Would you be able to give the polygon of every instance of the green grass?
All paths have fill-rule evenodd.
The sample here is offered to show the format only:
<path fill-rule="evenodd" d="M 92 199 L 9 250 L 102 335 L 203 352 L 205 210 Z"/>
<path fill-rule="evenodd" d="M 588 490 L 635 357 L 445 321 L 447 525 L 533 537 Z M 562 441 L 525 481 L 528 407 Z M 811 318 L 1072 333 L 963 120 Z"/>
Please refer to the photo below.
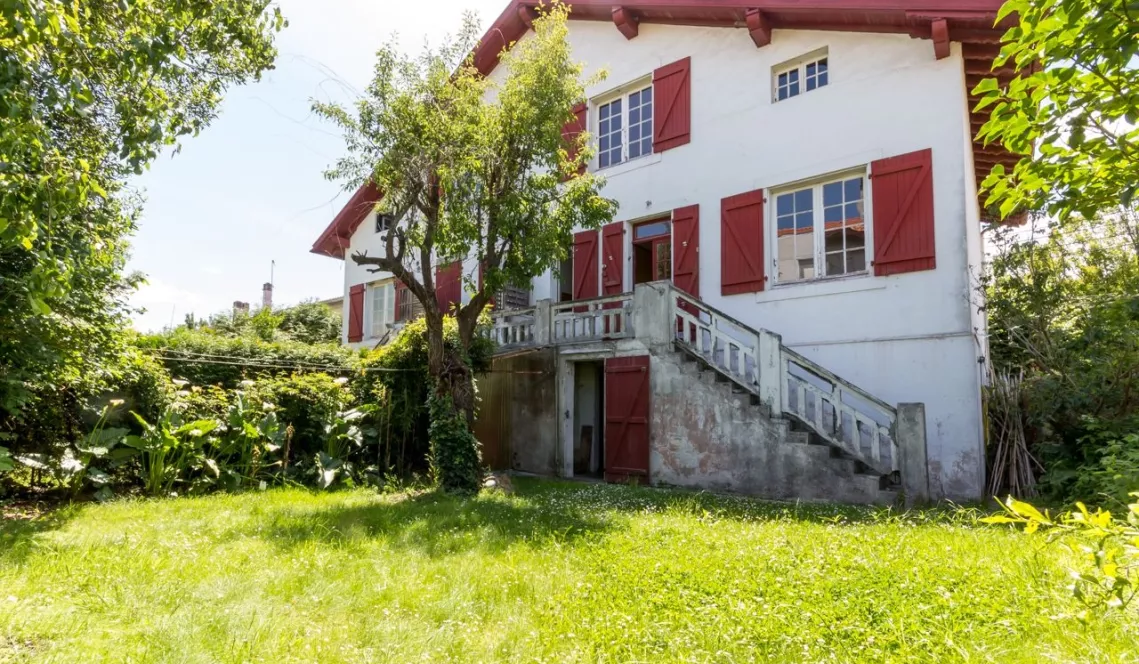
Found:
<path fill-rule="evenodd" d="M 597 662 L 935 662 L 1135 661 L 1139 619 L 1116 615 L 1085 628 L 1068 616 L 1079 609 L 1065 589 L 1064 548 L 1007 529 L 975 526 L 945 513 L 899 517 L 888 512 L 831 506 L 775 504 L 673 491 L 519 480 L 517 496 L 486 495 L 466 500 L 429 494 L 378 495 L 365 490 L 324 494 L 295 490 L 157 501 L 133 501 L 69 508 L 40 521 L 0 523 L 0 662 L 425 662 L 458 661 Z"/>

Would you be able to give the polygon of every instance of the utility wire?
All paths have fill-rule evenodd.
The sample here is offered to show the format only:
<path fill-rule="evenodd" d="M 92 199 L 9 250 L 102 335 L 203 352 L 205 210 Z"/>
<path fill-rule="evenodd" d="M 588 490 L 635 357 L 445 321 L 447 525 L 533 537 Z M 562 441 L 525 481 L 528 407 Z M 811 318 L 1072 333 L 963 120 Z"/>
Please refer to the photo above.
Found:
<path fill-rule="evenodd" d="M 168 361 L 205 364 L 224 365 L 289 370 L 298 370 L 354 373 L 359 372 L 412 372 L 418 370 L 412 369 L 404 369 L 381 367 L 366 367 L 356 368 L 314 365 L 293 365 L 240 361 L 197 358 L 181 356 L 170 356 L 159 353 L 151 353 L 154 358 Z"/>

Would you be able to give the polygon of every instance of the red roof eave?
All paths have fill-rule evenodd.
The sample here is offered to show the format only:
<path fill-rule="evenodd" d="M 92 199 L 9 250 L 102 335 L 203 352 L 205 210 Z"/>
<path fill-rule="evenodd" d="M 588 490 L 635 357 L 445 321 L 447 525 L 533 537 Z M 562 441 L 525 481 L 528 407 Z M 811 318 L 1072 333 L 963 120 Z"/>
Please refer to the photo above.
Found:
<path fill-rule="evenodd" d="M 369 182 L 357 190 L 312 246 L 311 253 L 343 259 L 350 244 L 351 236 L 372 210 L 377 202 L 382 198 L 382 194 L 376 186 Z"/>

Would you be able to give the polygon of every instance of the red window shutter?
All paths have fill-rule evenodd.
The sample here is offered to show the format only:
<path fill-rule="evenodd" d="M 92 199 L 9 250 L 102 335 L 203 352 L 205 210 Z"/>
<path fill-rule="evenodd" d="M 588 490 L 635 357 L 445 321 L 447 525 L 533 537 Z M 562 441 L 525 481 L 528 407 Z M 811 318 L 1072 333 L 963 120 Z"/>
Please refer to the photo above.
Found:
<path fill-rule="evenodd" d="M 577 232 L 574 236 L 573 259 L 572 263 L 573 275 L 573 286 L 572 295 L 574 300 L 588 299 L 598 297 L 598 230 Z"/>
<path fill-rule="evenodd" d="M 570 158 L 575 158 L 577 154 L 576 141 L 579 135 L 587 130 L 587 105 L 584 103 L 578 103 L 573 110 L 576 119 L 564 125 L 562 135 L 564 140 L 567 144 L 567 148 Z M 584 163 L 578 172 L 585 173 Z"/>
<path fill-rule="evenodd" d="M 363 338 L 363 311 L 364 305 L 365 285 L 359 284 L 351 287 L 349 291 L 349 304 L 348 337 L 348 342 L 360 342 Z"/>
<path fill-rule="evenodd" d="M 879 276 L 935 269 L 933 178 L 932 174 L 932 149 L 927 149 L 873 162 L 871 168 L 873 207 L 874 273 Z"/>
<path fill-rule="evenodd" d="M 764 199 L 762 189 L 722 199 L 721 239 L 721 294 L 728 295 L 762 291 L 764 287 L 764 231 L 763 227 Z"/>
<path fill-rule="evenodd" d="M 654 152 L 662 152 L 686 144 L 690 142 L 691 108 L 690 75 L 690 57 L 655 70 L 653 78 L 653 122 L 654 126 L 653 145 Z"/>
<path fill-rule="evenodd" d="M 672 281 L 676 287 L 694 297 L 699 298 L 699 206 L 694 205 L 674 210 L 672 218 L 672 258 L 673 264 Z"/>
<path fill-rule="evenodd" d="M 623 251 L 625 222 L 614 222 L 603 226 L 602 231 L 602 295 L 615 295 L 623 293 L 624 260 Z"/>
<path fill-rule="evenodd" d="M 443 313 L 449 313 L 453 307 L 460 305 L 462 297 L 461 276 L 462 264 L 459 260 L 446 265 L 440 265 L 436 267 L 435 286 L 437 304 Z"/>
<path fill-rule="evenodd" d="M 399 322 L 401 320 L 400 315 L 401 314 L 400 305 L 403 300 L 403 298 L 407 296 L 406 288 L 402 281 L 397 279 L 394 283 L 394 310 L 393 321 Z"/>

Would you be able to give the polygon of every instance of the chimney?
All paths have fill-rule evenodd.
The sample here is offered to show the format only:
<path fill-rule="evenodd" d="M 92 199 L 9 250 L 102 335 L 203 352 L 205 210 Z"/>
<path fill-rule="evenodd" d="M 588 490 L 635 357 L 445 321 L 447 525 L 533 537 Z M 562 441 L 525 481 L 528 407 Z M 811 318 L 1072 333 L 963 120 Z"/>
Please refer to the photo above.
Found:
<path fill-rule="evenodd" d="M 249 303 L 240 301 L 233 301 L 233 314 L 235 317 L 241 314 L 248 314 L 249 310 Z"/>
<path fill-rule="evenodd" d="M 272 302 L 273 284 L 268 282 L 263 285 L 263 290 L 262 307 L 267 310 L 272 310 Z"/>

